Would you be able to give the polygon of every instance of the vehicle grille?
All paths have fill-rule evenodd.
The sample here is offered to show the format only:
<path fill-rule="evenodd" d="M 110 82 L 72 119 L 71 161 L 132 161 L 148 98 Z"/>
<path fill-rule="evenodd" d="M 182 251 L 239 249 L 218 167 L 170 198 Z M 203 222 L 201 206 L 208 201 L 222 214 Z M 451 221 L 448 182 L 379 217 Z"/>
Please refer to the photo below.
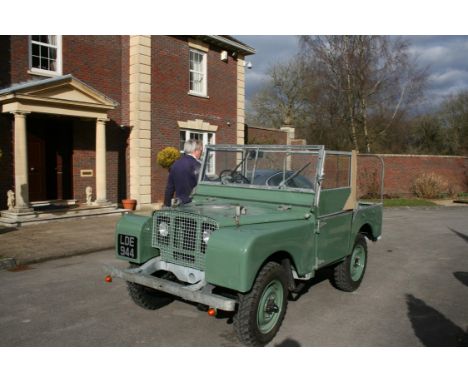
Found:
<path fill-rule="evenodd" d="M 208 231 L 214 231 L 218 229 L 218 225 L 215 220 L 199 215 L 172 210 L 163 210 L 155 213 L 153 217 L 153 224 L 152 247 L 159 248 L 161 255 L 161 260 L 172 263 L 197 269 L 204 270 L 205 266 L 205 254 L 207 246 L 203 239 L 203 232 Z M 162 223 L 165 223 L 164 229 L 167 227 L 167 235 L 162 235 L 159 228 Z"/>

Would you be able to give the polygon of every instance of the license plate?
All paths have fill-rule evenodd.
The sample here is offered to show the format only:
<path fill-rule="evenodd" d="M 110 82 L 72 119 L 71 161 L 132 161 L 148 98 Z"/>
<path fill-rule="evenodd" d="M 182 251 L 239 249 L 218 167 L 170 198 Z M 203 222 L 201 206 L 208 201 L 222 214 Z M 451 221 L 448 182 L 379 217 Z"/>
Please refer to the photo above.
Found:
<path fill-rule="evenodd" d="M 118 236 L 118 255 L 121 256 L 133 259 L 137 259 L 137 237 L 128 235 L 120 234 Z"/>

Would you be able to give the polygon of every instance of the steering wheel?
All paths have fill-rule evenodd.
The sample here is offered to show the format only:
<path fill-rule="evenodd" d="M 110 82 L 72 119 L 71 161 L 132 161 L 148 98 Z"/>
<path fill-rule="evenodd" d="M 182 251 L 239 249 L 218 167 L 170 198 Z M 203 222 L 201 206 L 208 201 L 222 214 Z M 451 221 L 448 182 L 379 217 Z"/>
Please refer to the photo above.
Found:
<path fill-rule="evenodd" d="M 249 184 L 250 182 L 246 177 L 239 172 L 228 169 L 224 169 L 226 170 L 221 171 L 219 176 L 222 184 L 234 183 L 241 184 Z"/>

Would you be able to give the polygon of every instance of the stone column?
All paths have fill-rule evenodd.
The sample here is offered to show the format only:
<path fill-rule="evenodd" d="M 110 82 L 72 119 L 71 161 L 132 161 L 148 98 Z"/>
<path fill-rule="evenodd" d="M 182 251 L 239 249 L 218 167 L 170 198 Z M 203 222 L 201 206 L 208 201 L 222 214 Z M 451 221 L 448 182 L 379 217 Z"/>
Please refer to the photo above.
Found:
<path fill-rule="evenodd" d="M 129 139 L 129 164 L 130 168 L 129 181 L 130 192 L 129 197 L 137 200 L 137 210 L 142 207 L 151 205 L 152 199 L 151 180 L 152 168 L 151 145 L 151 115 L 152 111 L 151 104 L 151 36 L 142 36 L 136 35 L 130 36 L 129 63 L 130 61 L 129 80 L 129 118 L 132 128 Z"/>
<path fill-rule="evenodd" d="M 285 132 L 287 135 L 287 140 L 286 144 L 289 145 L 291 145 L 291 141 L 295 139 L 295 128 L 294 128 L 290 125 L 285 124 L 284 126 L 280 127 L 280 130 Z"/>
<path fill-rule="evenodd" d="M 20 213 L 23 212 L 30 212 L 31 210 L 29 203 L 29 192 L 28 171 L 29 173 L 28 162 L 27 135 L 26 126 L 26 116 L 27 112 L 14 112 L 14 156 L 15 178 L 15 208 L 14 212 Z"/>
<path fill-rule="evenodd" d="M 291 125 L 287 124 L 285 124 L 285 126 L 280 127 L 280 130 L 286 133 L 286 143 L 287 145 L 291 145 L 291 141 L 295 138 L 295 130 Z M 287 159 L 286 165 L 288 170 L 292 170 L 291 160 L 291 156 L 288 156 Z M 288 123 L 289 121 L 289 117 L 286 122 Z"/>
<path fill-rule="evenodd" d="M 95 205 L 106 205 L 110 203 L 107 201 L 106 186 L 106 182 L 107 178 L 106 173 L 106 137 L 105 124 L 108 119 L 104 119 L 98 118 L 96 122 L 96 198 Z"/>

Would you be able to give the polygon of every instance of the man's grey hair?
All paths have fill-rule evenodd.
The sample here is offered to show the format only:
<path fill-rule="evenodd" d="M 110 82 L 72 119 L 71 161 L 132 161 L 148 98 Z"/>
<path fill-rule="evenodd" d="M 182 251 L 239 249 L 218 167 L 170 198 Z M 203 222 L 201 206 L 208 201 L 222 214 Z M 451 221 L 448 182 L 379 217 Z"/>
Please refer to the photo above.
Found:
<path fill-rule="evenodd" d="M 190 154 L 197 150 L 202 150 L 203 148 L 203 144 L 201 141 L 194 139 L 188 139 L 184 144 L 184 153 L 186 154 Z"/>

